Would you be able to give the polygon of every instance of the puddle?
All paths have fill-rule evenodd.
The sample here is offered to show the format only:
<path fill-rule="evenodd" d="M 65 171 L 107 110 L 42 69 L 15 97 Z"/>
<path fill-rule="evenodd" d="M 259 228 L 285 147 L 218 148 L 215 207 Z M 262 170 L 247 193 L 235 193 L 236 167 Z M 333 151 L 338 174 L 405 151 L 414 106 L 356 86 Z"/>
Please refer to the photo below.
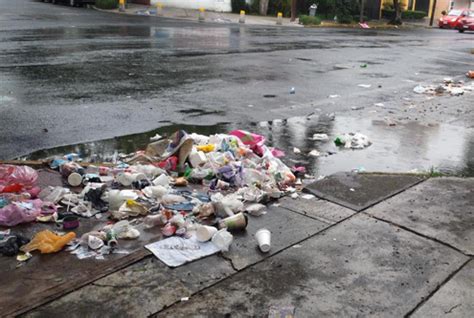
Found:
<path fill-rule="evenodd" d="M 287 153 L 283 160 L 288 166 L 305 165 L 310 173 L 316 175 L 327 175 L 340 171 L 349 171 L 363 167 L 366 171 L 393 172 L 428 171 L 433 168 L 437 171 L 451 175 L 474 176 L 474 130 L 443 124 L 427 126 L 414 122 L 389 127 L 385 121 L 347 117 L 337 117 L 333 120 L 326 116 L 306 118 L 302 117 L 253 123 L 223 123 L 211 126 L 171 124 L 145 133 L 131 135 L 93 142 L 55 148 L 32 153 L 26 159 L 39 159 L 71 152 L 79 153 L 85 160 L 97 161 L 110 160 L 115 152 L 129 153 L 146 147 L 150 137 L 156 134 L 167 136 L 179 129 L 207 135 L 227 132 L 234 129 L 244 129 L 264 135 L 267 139 L 267 144 L 283 150 Z M 337 134 L 346 132 L 359 132 L 368 136 L 372 142 L 371 146 L 362 150 L 351 150 L 337 148 L 332 141 Z M 327 133 L 331 139 L 327 142 L 315 141 L 309 139 L 316 133 Z M 311 157 L 307 155 L 313 149 L 334 154 L 322 157 Z M 300 154 L 293 154 L 294 146 L 301 150 Z"/>

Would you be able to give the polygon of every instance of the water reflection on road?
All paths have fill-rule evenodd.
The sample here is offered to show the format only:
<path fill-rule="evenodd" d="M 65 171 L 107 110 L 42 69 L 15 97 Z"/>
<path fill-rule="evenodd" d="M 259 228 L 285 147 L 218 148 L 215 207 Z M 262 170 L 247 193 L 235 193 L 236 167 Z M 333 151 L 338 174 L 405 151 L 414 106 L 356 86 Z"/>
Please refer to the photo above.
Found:
<path fill-rule="evenodd" d="M 317 175 L 326 175 L 340 171 L 348 171 L 362 168 L 367 171 L 393 172 L 426 171 L 431 169 L 450 174 L 469 176 L 474 176 L 474 130 L 444 124 L 424 125 L 414 122 L 392 126 L 383 121 L 345 117 L 316 116 L 312 117 L 297 117 L 281 120 L 253 123 L 225 123 L 209 126 L 170 124 L 149 132 L 93 142 L 38 151 L 27 157 L 31 160 L 77 151 L 85 160 L 109 160 L 115 152 L 129 153 L 146 147 L 150 137 L 156 134 L 169 135 L 178 129 L 205 134 L 224 133 L 234 129 L 244 129 L 264 135 L 267 139 L 267 144 L 285 151 L 286 155 L 283 159 L 289 166 L 298 165 L 306 166 L 310 173 Z M 344 132 L 359 132 L 368 136 L 372 142 L 371 146 L 362 150 L 339 149 L 332 142 L 336 135 Z M 310 140 L 314 133 L 325 133 L 329 135 L 329 141 L 324 142 Z M 318 157 L 312 157 L 307 155 L 312 149 L 331 154 Z M 293 153 L 294 146 L 302 150 L 300 154 Z"/>

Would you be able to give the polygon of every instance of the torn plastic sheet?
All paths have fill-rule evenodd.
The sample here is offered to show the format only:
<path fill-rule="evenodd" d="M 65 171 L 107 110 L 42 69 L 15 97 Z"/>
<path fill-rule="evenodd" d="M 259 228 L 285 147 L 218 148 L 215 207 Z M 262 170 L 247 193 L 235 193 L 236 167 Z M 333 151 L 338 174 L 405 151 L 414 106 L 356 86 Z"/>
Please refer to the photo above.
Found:
<path fill-rule="evenodd" d="M 217 253 L 219 249 L 216 245 L 211 242 L 205 242 L 203 243 L 198 241 L 194 235 L 187 239 L 180 237 L 170 237 L 144 246 L 149 250 L 159 259 L 169 267 L 177 267 L 189 262 Z"/>

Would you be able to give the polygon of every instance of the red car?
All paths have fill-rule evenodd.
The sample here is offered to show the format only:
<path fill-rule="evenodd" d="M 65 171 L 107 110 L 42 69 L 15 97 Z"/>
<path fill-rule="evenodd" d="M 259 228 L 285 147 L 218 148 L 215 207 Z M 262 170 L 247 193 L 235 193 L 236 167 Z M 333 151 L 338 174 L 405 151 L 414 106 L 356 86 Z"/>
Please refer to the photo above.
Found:
<path fill-rule="evenodd" d="M 453 29 L 458 27 L 459 21 L 462 18 L 468 14 L 469 10 L 467 9 L 453 9 L 446 15 L 441 17 L 438 24 L 440 29 L 441 28 L 446 28 Z"/>
<path fill-rule="evenodd" d="M 467 30 L 468 31 L 474 31 L 474 10 L 470 10 L 467 15 L 461 18 L 457 27 L 458 31 L 462 33 L 463 32 Z"/>

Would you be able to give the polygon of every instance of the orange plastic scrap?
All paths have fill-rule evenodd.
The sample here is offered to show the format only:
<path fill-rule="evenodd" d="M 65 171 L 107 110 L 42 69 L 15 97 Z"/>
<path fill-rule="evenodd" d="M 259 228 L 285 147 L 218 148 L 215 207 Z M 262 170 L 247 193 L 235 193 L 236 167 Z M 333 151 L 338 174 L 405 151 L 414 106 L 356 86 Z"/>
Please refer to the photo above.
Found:
<path fill-rule="evenodd" d="M 40 250 L 41 253 L 54 253 L 59 251 L 68 243 L 76 237 L 75 232 L 70 232 L 62 236 L 57 235 L 52 232 L 48 230 L 44 230 L 35 234 L 33 238 L 28 244 L 21 247 L 21 250 L 26 253 L 36 250 Z"/>
<path fill-rule="evenodd" d="M 474 70 L 470 70 L 472 71 L 468 71 L 466 74 L 466 76 L 472 79 L 474 79 Z"/>

